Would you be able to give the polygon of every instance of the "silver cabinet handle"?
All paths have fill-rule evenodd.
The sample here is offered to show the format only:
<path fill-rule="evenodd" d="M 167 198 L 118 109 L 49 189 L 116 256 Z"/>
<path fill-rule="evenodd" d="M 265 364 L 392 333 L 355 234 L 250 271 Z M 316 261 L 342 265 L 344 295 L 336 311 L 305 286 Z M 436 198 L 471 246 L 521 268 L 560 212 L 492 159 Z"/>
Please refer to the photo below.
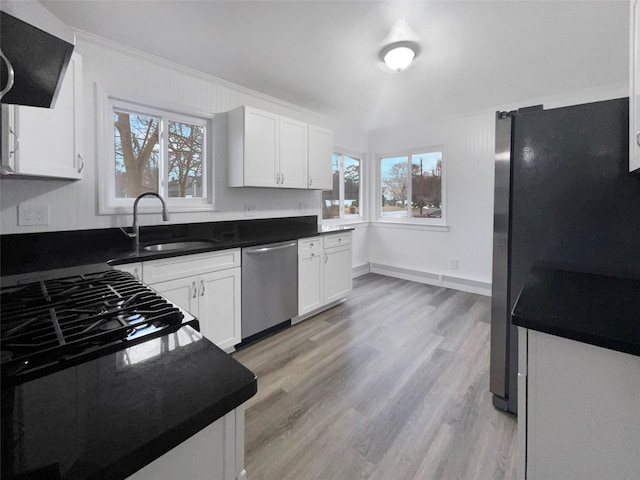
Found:
<path fill-rule="evenodd" d="M 205 285 L 204 280 L 201 280 L 201 292 L 200 296 L 204 296 L 205 292 Z"/>
<path fill-rule="evenodd" d="M 640 132 L 639 130 L 636 134 L 636 142 L 639 147 L 640 145 Z"/>
<path fill-rule="evenodd" d="M 279 186 L 280 180 L 280 173 L 276 173 L 276 182 Z"/>
<path fill-rule="evenodd" d="M 84 160 L 81 154 L 77 154 L 77 156 L 80 161 L 80 166 L 78 169 L 78 173 L 81 173 L 85 165 L 84 162 Z"/>
<path fill-rule="evenodd" d="M 325 259 L 324 263 L 326 264 L 328 260 L 328 253 L 326 252 L 324 252 Z"/>
<path fill-rule="evenodd" d="M 281 174 L 281 185 L 285 184 L 284 183 L 285 178 L 284 174 Z"/>
<path fill-rule="evenodd" d="M 312 184 L 312 178 L 313 177 L 309 176 L 309 186 L 313 185 Z"/>
<path fill-rule="evenodd" d="M 6 93 L 10 91 L 14 84 L 15 78 L 15 72 L 13 67 L 11 63 L 8 59 L 3 53 L 0 48 L 0 58 L 6 63 L 7 67 L 8 74 L 7 83 L 4 89 L 0 90 L 0 98 L 2 98 Z"/>
<path fill-rule="evenodd" d="M 197 296 L 197 290 L 196 283 L 194 280 L 192 283 L 192 289 L 193 291 L 192 298 L 194 298 L 194 300 Z"/>
<path fill-rule="evenodd" d="M 19 149 L 20 143 L 20 138 L 10 126 L 9 130 L 9 134 L 13 135 L 15 138 L 15 143 L 14 141 L 15 149 L 11 151 L 10 150 L 9 155 L 15 155 Z"/>
<path fill-rule="evenodd" d="M 310 256 L 313 257 L 315 256 L 315 253 L 311 253 Z"/>

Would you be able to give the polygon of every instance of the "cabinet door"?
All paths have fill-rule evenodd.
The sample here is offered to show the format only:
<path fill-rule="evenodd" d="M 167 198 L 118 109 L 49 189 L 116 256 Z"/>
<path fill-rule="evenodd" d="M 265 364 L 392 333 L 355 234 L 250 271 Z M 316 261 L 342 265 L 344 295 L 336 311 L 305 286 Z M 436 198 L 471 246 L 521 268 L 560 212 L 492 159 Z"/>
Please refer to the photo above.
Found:
<path fill-rule="evenodd" d="M 635 171 L 640 169 L 640 2 L 637 0 L 630 1 L 631 8 L 630 17 L 630 119 L 630 144 L 629 171 Z"/>
<path fill-rule="evenodd" d="M 309 125 L 308 130 L 308 172 L 309 179 L 308 184 L 308 188 L 329 190 L 333 189 L 332 176 L 333 139 L 331 131 L 314 125 Z"/>
<path fill-rule="evenodd" d="M 134 276 L 137 280 L 142 280 L 142 265 L 141 261 L 136 263 L 126 264 L 121 265 L 117 265 L 112 268 L 129 273 Z"/>
<path fill-rule="evenodd" d="M 351 266 L 351 247 L 347 245 L 348 246 L 325 249 L 324 254 L 324 298 L 326 304 L 340 299 L 346 296 L 352 287 Z"/>
<path fill-rule="evenodd" d="M 278 187 L 277 179 L 279 150 L 279 117 L 271 113 L 245 107 L 244 136 L 244 186 L 251 186 Z"/>
<path fill-rule="evenodd" d="M 199 318 L 202 334 L 222 349 L 228 351 L 232 351 L 235 345 L 241 342 L 241 268 L 236 268 L 199 275 Z"/>
<path fill-rule="evenodd" d="M 284 117 L 280 117 L 279 127 L 280 131 L 280 181 L 279 183 L 281 188 L 307 188 L 307 160 L 308 156 L 307 147 L 307 124 L 302 122 Z"/>
<path fill-rule="evenodd" d="M 198 277 L 187 277 L 184 278 L 157 283 L 150 287 L 199 319 Z M 204 334 L 204 328 L 202 320 L 200 320 L 200 325 L 202 333 Z"/>
<path fill-rule="evenodd" d="M 7 118 L 8 124 L 3 134 L 3 141 L 5 137 L 9 148 L 3 150 L 3 171 L 7 166 L 16 174 L 35 176 L 81 179 L 84 165 L 80 147 L 82 138 L 81 131 L 82 123 L 80 119 L 82 98 L 82 58 L 75 52 L 72 56 L 55 105 L 53 109 L 23 106 L 8 106 L 7 114 L 3 119 Z"/>
<path fill-rule="evenodd" d="M 321 307 L 323 302 L 322 279 L 322 252 L 317 252 L 313 251 L 299 257 L 298 262 L 298 315 L 300 316 Z"/>

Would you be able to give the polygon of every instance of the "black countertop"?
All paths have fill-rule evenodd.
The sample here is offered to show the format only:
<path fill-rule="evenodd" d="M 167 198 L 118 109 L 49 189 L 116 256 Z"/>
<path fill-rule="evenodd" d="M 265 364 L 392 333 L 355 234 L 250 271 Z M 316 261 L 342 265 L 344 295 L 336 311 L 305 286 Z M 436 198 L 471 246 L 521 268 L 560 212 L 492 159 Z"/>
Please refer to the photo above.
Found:
<path fill-rule="evenodd" d="M 127 237 L 119 228 L 2 235 L 0 243 L 1 253 L 0 258 L 2 276 L 104 262 L 114 265 L 213 251 L 257 245 L 346 231 L 354 228 L 338 226 L 325 227 L 317 225 L 317 216 L 296 217 L 183 224 L 174 224 L 140 227 L 141 245 L 192 240 L 202 240 L 214 242 L 210 246 L 194 249 L 163 252 L 150 252 L 135 249 L 133 240 Z"/>
<path fill-rule="evenodd" d="M 640 356 L 640 280 L 566 271 L 547 268 L 533 268 L 514 307 L 512 321 L 515 325 L 566 338 L 626 353 Z"/>
<path fill-rule="evenodd" d="M 2 478 L 57 479 L 124 479 L 246 401 L 257 392 L 257 381 L 255 375 L 194 330 L 186 326 L 175 332 L 14 387 L 2 389 Z"/>

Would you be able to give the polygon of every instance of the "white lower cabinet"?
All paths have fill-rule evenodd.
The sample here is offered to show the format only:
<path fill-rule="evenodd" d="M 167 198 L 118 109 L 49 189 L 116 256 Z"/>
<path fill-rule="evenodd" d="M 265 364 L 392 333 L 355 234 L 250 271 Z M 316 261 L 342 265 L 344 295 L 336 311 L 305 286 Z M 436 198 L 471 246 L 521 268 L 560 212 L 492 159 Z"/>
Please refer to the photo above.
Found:
<path fill-rule="evenodd" d="M 330 303 L 345 297 L 352 288 L 351 259 L 351 245 L 342 245 L 331 248 L 325 248 L 324 253 L 324 303 Z"/>
<path fill-rule="evenodd" d="M 625 480 L 639 478 L 640 472 L 640 357 L 555 336 L 520 328 L 519 333 L 520 338 L 519 347 L 524 350 L 519 359 L 519 388 L 519 405 L 518 422 L 521 461 L 520 480 Z"/>
<path fill-rule="evenodd" d="M 135 274 L 140 267 L 142 274 L 140 279 L 152 288 L 199 319 L 202 334 L 222 349 L 228 352 L 232 351 L 241 341 L 241 286 L 240 249 L 231 249 L 216 252 L 188 255 L 119 266 L 114 267 Z"/>
<path fill-rule="evenodd" d="M 298 243 L 298 315 L 303 315 L 317 309 L 323 305 L 323 258 L 322 237 L 313 237 L 315 238 L 300 240 Z"/>
<path fill-rule="evenodd" d="M 175 280 L 171 280 L 149 285 L 156 291 L 165 297 L 190 313 L 199 319 L 202 333 L 206 336 L 203 324 L 205 323 L 200 318 L 200 314 L 199 309 L 200 299 L 198 283 L 198 276 L 192 277 L 179 278 Z"/>
<path fill-rule="evenodd" d="M 246 472 L 244 468 L 244 408 L 241 406 L 227 414 L 154 461 L 127 478 L 127 480 L 172 480 L 181 479 L 204 480 L 246 480 Z"/>
<path fill-rule="evenodd" d="M 200 320 L 202 333 L 219 347 L 226 351 L 233 350 L 236 344 L 241 342 L 241 268 L 237 267 L 204 274 L 199 277 L 200 289 L 198 316 Z"/>
<path fill-rule="evenodd" d="M 346 297 L 352 287 L 351 246 L 351 232 L 342 233 L 299 240 L 298 271 L 298 287 L 299 305 L 297 322 L 304 316 L 321 308 Z"/>
<path fill-rule="evenodd" d="M 115 269 L 129 273 L 134 276 L 137 280 L 142 280 L 142 262 L 135 262 L 137 263 L 126 264 L 114 266 Z"/>

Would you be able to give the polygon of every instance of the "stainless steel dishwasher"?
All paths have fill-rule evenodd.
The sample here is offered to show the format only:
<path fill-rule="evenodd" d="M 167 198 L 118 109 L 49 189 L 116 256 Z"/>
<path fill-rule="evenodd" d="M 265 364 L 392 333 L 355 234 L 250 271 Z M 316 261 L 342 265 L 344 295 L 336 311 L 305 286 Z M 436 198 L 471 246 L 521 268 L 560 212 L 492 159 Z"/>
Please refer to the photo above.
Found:
<path fill-rule="evenodd" d="M 242 248 L 242 340 L 246 339 L 297 316 L 298 304 L 297 240 Z"/>

